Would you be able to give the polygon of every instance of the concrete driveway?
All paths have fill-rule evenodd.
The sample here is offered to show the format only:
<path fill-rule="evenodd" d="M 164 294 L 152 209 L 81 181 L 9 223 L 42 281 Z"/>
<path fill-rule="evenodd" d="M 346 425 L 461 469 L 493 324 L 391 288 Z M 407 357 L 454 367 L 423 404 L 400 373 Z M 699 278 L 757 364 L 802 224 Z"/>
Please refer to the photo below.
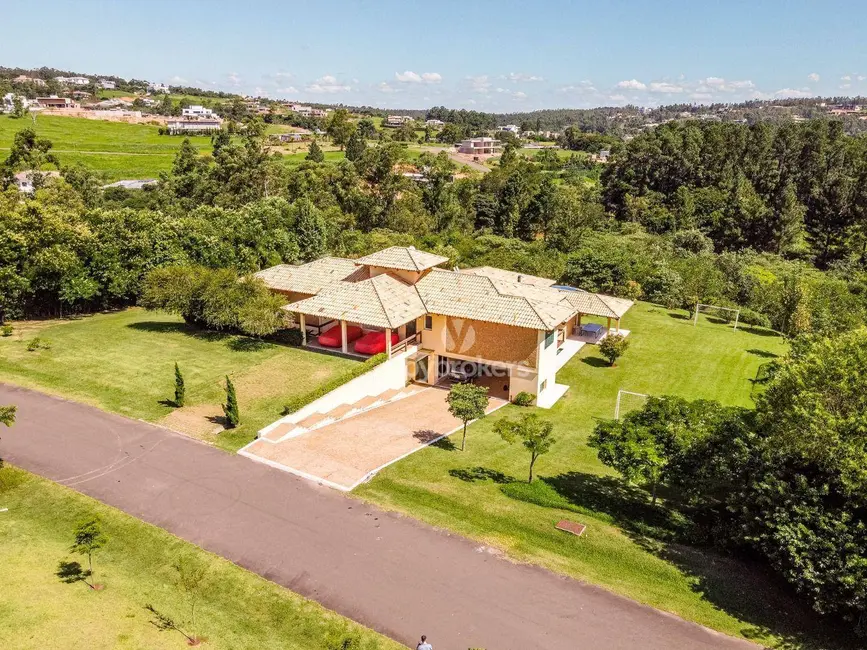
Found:
<path fill-rule="evenodd" d="M 249 458 L 344 491 L 352 489 L 384 467 L 412 453 L 462 427 L 462 423 L 450 414 L 445 399 L 448 391 L 428 386 L 409 396 L 277 443 L 264 439 L 256 440 L 238 453 Z M 489 403 L 489 413 L 506 404 L 505 400 L 492 398 Z"/>

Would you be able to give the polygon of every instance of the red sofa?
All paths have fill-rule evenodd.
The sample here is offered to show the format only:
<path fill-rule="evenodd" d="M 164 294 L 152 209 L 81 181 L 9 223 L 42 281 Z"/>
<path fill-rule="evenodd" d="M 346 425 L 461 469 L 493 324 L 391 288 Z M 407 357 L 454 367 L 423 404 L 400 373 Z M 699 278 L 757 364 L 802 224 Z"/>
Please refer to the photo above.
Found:
<path fill-rule="evenodd" d="M 323 333 L 317 338 L 319 345 L 324 347 L 337 348 L 342 347 L 341 328 L 338 324 Z M 355 326 L 347 326 L 347 343 L 360 339 L 363 335 L 362 328 Z"/>
<path fill-rule="evenodd" d="M 356 341 L 354 347 L 355 352 L 363 354 L 369 354 L 371 355 L 385 352 L 386 348 L 386 338 L 384 332 L 374 331 L 366 334 Z M 399 340 L 398 333 L 392 332 L 392 345 L 397 344 Z"/>

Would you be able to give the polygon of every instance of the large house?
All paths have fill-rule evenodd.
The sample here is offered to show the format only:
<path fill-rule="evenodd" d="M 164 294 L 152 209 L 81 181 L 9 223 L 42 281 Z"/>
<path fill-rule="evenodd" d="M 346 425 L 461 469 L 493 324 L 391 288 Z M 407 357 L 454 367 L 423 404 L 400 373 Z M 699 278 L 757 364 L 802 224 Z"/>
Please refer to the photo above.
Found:
<path fill-rule="evenodd" d="M 459 144 L 458 149 L 459 153 L 474 155 L 494 155 L 502 152 L 501 141 L 488 137 L 477 137 L 464 140 Z"/>
<path fill-rule="evenodd" d="M 192 105 L 182 109 L 182 117 L 189 119 L 206 118 L 212 118 L 214 114 L 212 109 L 206 108 L 200 105 Z"/>
<path fill-rule="evenodd" d="M 413 117 L 406 115 L 388 115 L 384 121 L 383 125 L 387 127 L 399 127 L 405 124 L 409 123 L 413 121 Z"/>
<path fill-rule="evenodd" d="M 36 98 L 36 104 L 41 107 L 46 108 L 77 108 L 80 106 L 68 97 L 57 97 L 55 94 L 48 97 L 40 97 Z"/>
<path fill-rule="evenodd" d="M 556 285 L 554 280 L 487 267 L 460 270 L 439 268 L 449 259 L 410 247 L 391 247 L 355 260 L 327 257 L 302 265 L 278 265 L 255 274 L 273 291 L 284 295 L 289 303 L 283 309 L 295 315 L 305 346 L 338 348 L 345 354 L 365 355 L 384 351 L 389 357 L 404 356 L 408 381 L 432 385 L 455 380 L 471 380 L 488 386 L 491 395 L 512 399 L 522 391 L 535 395 L 539 406 L 550 407 L 567 389 L 554 381 L 556 373 L 587 339 L 582 330 L 582 316 L 589 315 L 607 318 L 607 329 L 591 324 L 593 342 L 602 339 L 614 325 L 619 331 L 620 320 L 633 302 Z"/>
<path fill-rule="evenodd" d="M 88 77 L 78 76 L 67 77 L 59 76 L 54 79 L 62 84 L 74 86 L 85 86 L 90 84 L 90 80 Z"/>
<path fill-rule="evenodd" d="M 179 119 L 175 118 L 167 121 L 166 128 L 170 134 L 189 133 L 193 133 L 197 132 L 204 133 L 209 133 L 221 129 L 222 125 L 222 120 L 218 118 L 210 119 Z"/>

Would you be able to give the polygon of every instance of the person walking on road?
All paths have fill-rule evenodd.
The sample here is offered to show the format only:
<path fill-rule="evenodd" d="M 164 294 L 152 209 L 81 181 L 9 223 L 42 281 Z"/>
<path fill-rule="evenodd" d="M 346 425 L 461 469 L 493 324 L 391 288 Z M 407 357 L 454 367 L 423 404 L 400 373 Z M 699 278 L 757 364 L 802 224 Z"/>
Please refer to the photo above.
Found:
<path fill-rule="evenodd" d="M 428 644 L 426 635 L 422 635 L 420 643 L 417 646 L 416 650 L 432 650 L 432 646 L 429 642 Z"/>

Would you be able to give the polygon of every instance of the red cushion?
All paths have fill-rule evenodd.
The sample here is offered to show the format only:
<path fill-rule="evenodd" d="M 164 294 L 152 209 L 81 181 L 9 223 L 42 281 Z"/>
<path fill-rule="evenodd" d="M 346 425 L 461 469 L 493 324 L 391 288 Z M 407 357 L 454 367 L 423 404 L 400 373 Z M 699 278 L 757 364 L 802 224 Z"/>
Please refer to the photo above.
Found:
<path fill-rule="evenodd" d="M 341 332 L 341 328 L 338 324 L 323 333 L 317 338 L 319 345 L 325 347 L 342 347 Z M 347 342 L 351 342 L 362 337 L 363 333 L 362 328 L 355 326 L 347 326 Z"/>
<path fill-rule="evenodd" d="M 356 352 L 364 354 L 376 354 L 385 352 L 386 348 L 386 341 L 384 332 L 373 331 L 366 334 L 356 341 L 354 348 Z M 397 333 L 392 332 L 392 345 L 395 345 L 399 340 Z"/>

